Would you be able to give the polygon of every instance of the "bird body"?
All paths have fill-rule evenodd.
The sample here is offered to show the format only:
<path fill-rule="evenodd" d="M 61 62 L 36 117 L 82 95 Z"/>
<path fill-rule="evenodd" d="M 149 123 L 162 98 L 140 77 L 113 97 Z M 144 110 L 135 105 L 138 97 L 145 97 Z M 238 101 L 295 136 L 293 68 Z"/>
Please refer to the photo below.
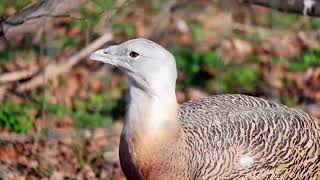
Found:
<path fill-rule="evenodd" d="M 179 108 L 179 122 L 181 126 L 177 135 L 163 143 L 163 147 L 157 151 L 151 143 L 148 147 L 154 150 L 151 158 L 142 165 L 133 158 L 126 157 L 135 147 L 125 148 L 120 145 L 120 152 L 123 170 L 129 179 L 163 179 L 298 179 L 320 179 L 320 126 L 316 119 L 301 111 L 288 108 L 282 105 L 262 99 L 241 95 L 218 95 L 184 103 Z M 122 144 L 127 141 L 124 134 L 121 139 Z"/>
<path fill-rule="evenodd" d="M 89 58 L 118 66 L 128 77 L 129 83 L 129 104 L 125 122 L 120 139 L 120 159 L 122 170 L 128 179 L 264 179 L 320 179 L 320 124 L 317 119 L 297 109 L 292 109 L 280 104 L 262 99 L 244 95 L 216 95 L 184 103 L 180 105 L 176 102 L 175 87 L 177 74 L 174 57 L 166 50 L 154 42 L 144 39 L 134 39 L 115 46 L 100 50 L 92 54 Z"/>

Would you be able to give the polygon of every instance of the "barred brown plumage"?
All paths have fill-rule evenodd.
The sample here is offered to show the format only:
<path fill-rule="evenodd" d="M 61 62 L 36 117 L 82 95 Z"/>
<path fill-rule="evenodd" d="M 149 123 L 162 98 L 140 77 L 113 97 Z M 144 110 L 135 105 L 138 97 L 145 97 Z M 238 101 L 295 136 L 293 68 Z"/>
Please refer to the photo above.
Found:
<path fill-rule="evenodd" d="M 196 161 L 201 164 L 198 168 L 192 169 L 198 173 L 188 175 L 192 179 L 202 179 L 206 177 L 219 177 L 219 179 L 257 178 L 266 179 L 298 179 L 319 179 L 320 163 L 320 125 L 318 120 L 301 111 L 292 109 L 285 106 L 258 98 L 253 98 L 249 96 L 239 95 L 219 95 L 185 103 L 179 109 L 180 114 L 179 118 L 182 123 L 182 127 L 187 140 L 190 144 L 186 146 L 188 150 L 188 155 L 193 156 L 188 162 L 190 166 Z M 243 154 L 250 157 L 252 161 L 246 166 L 236 165 Z M 211 166 L 204 155 L 207 153 L 211 154 L 209 159 L 217 162 L 216 166 Z M 200 153 L 195 153 L 194 148 L 200 149 Z"/>
<path fill-rule="evenodd" d="M 121 137 L 120 148 L 120 156 L 121 166 L 128 179 L 320 179 L 320 122 L 315 118 L 297 109 L 292 109 L 280 104 L 262 99 L 249 96 L 236 94 L 228 95 L 216 95 L 188 102 L 178 105 L 175 96 L 175 84 L 177 75 L 174 57 L 166 50 L 154 42 L 144 39 L 134 39 L 109 48 L 100 50 L 91 55 L 91 59 L 113 64 L 121 69 L 128 76 L 130 101 L 125 123 Z M 139 56 L 131 57 L 129 52 L 135 52 Z"/>

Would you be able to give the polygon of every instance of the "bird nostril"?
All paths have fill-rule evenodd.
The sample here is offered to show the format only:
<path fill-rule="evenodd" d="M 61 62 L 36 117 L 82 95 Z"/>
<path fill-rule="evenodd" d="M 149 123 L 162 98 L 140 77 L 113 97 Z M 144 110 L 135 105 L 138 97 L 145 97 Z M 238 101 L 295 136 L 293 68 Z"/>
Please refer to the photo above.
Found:
<path fill-rule="evenodd" d="M 108 52 L 106 51 L 102 52 L 105 54 L 108 54 Z"/>

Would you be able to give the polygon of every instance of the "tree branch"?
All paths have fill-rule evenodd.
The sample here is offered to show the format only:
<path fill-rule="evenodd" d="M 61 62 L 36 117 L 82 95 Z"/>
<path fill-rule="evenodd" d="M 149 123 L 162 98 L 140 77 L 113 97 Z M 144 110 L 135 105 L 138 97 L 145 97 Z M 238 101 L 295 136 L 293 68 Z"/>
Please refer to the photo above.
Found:
<path fill-rule="evenodd" d="M 289 12 L 302 14 L 311 16 L 320 17 L 320 1 L 318 0 L 277 0 L 279 1 L 271 0 L 242 0 L 242 2 L 243 2 L 251 4 L 259 5 L 267 7 L 281 11 L 285 12 Z"/>
<path fill-rule="evenodd" d="M 35 74 L 39 71 L 40 68 L 39 67 L 35 67 L 26 70 L 22 70 L 11 72 L 5 73 L 0 75 L 0 84 L 4 84 L 5 83 L 19 81 L 19 80 L 27 78 Z"/>
<path fill-rule="evenodd" d="M 36 31 L 40 27 L 44 24 L 46 19 L 52 17 L 71 17 L 67 13 L 77 8 L 88 0 L 46 0 L 32 5 L 20 11 L 13 16 L 5 17 L 0 17 L 0 36 L 2 36 L 9 40 L 17 36 Z"/>
<path fill-rule="evenodd" d="M 102 46 L 106 43 L 112 40 L 113 36 L 111 33 L 105 33 L 105 34 L 90 44 L 80 51 L 69 58 L 66 62 L 62 64 L 52 63 L 45 67 L 43 73 L 39 73 L 38 75 L 34 77 L 30 80 L 19 85 L 16 90 L 18 92 L 22 92 L 30 90 L 40 86 L 45 82 L 51 79 L 68 71 L 82 59 L 86 57 L 91 53 L 98 48 Z"/>

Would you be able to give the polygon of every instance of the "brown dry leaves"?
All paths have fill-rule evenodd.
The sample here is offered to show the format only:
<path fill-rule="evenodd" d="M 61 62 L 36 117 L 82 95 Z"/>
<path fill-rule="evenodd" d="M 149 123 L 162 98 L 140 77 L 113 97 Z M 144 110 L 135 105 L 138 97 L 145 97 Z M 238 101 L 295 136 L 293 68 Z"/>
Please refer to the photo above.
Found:
<path fill-rule="evenodd" d="M 120 169 L 118 155 L 118 142 L 122 124 L 116 123 L 112 128 L 104 129 L 97 129 L 93 131 L 84 130 L 81 136 L 76 136 L 75 132 L 69 131 L 64 131 L 61 136 L 47 137 L 32 137 L 18 141 L 13 139 L 6 141 L 0 141 L 0 175 L 9 179 L 56 179 L 58 180 L 67 178 L 88 179 L 112 179 L 116 180 L 123 179 L 123 175 Z"/>
<path fill-rule="evenodd" d="M 312 99 L 315 99 L 320 100 L 320 67 L 316 67 L 318 68 L 309 68 L 304 72 L 297 73 L 294 77 L 294 79 L 300 91 L 306 96 Z"/>

